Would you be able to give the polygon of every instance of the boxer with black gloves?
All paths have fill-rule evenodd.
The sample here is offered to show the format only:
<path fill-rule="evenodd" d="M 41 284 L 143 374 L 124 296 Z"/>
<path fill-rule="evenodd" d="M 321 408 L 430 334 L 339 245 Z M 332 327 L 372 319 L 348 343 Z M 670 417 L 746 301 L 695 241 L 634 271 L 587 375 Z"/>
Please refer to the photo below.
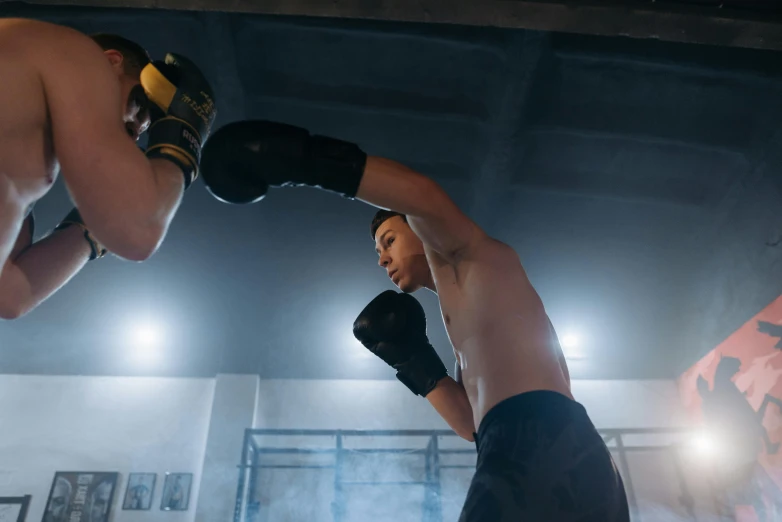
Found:
<path fill-rule="evenodd" d="M 355 144 L 312 135 L 304 129 L 262 121 L 233 123 L 217 131 L 204 147 L 201 172 L 208 189 L 222 201 L 245 203 L 262 199 L 270 187 L 306 185 L 325 189 L 381 207 L 372 222 L 371 233 L 382 268 L 401 291 L 408 294 L 425 287 L 437 294 L 457 362 L 454 378 L 448 377 L 426 337 L 423 312 L 412 297 L 384 292 L 369 304 L 354 323 L 354 334 L 363 344 L 397 370 L 397 377 L 415 393 L 424 396 L 456 432 L 469 441 L 477 428 L 478 463 L 460 519 L 464 522 L 534 521 L 629 522 L 629 511 L 622 481 L 605 444 L 583 407 L 572 398 L 568 369 L 553 327 L 514 250 L 489 236 L 467 217 L 435 182 L 394 161 L 367 155 Z"/>
<path fill-rule="evenodd" d="M 197 67 L 184 57 L 170 54 L 163 61 L 151 62 L 147 52 L 136 43 L 115 35 L 100 34 L 89 37 L 69 28 L 33 20 L 0 19 L 0 48 L 10 51 L 0 54 L 0 103 L 4 111 L 0 134 L 0 318 L 12 319 L 25 314 L 59 289 L 91 259 L 100 257 L 104 248 L 125 259 L 141 261 L 151 256 L 162 240 L 188 186 L 198 174 L 200 149 L 216 114 L 211 86 Z M 34 217 L 29 209 L 48 192 L 60 172 L 78 211 L 78 220 L 68 221 L 79 226 L 59 226 L 56 232 L 33 244 Z M 152 124 L 146 157 L 136 144 L 137 138 Z"/>

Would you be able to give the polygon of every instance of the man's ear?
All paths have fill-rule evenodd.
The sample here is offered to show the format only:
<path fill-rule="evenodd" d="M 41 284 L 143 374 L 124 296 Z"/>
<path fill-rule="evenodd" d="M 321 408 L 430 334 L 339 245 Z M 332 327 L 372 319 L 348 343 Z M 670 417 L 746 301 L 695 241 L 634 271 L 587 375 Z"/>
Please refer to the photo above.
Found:
<path fill-rule="evenodd" d="M 120 51 L 114 50 L 104 50 L 104 55 L 108 58 L 109 62 L 113 68 L 121 72 L 125 71 L 124 70 L 124 57 Z"/>

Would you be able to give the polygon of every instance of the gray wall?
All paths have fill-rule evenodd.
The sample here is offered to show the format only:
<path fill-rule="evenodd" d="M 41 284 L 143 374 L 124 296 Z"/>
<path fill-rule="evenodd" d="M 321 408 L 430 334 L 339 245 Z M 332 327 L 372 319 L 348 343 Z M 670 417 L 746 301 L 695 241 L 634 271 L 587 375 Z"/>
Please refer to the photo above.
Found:
<path fill-rule="evenodd" d="M 165 513 L 166 520 L 173 522 L 193 522 L 209 423 L 214 379 L 75 377 L 0 375 L 0 496 L 33 495 L 28 521 L 41 521 L 55 471 L 96 471 L 119 472 L 121 476 L 114 493 L 113 522 L 139 522 L 160 520 L 160 504 L 165 472 L 194 473 L 189 511 Z M 121 507 L 129 472 L 156 472 L 158 476 L 151 511 L 123 511 Z"/>
<path fill-rule="evenodd" d="M 713 229 L 705 236 L 692 238 L 702 245 L 701 263 L 689 282 L 689 305 L 681 315 L 681 330 L 686 337 L 688 346 L 679 359 L 678 371 L 683 372 L 737 329 L 782 294 L 782 168 L 782 129 L 777 122 L 774 135 L 759 138 L 749 157 L 752 163 L 752 169 L 720 204 L 712 210 Z M 782 111 L 779 104 L 767 109 L 776 122 L 782 121 Z"/>

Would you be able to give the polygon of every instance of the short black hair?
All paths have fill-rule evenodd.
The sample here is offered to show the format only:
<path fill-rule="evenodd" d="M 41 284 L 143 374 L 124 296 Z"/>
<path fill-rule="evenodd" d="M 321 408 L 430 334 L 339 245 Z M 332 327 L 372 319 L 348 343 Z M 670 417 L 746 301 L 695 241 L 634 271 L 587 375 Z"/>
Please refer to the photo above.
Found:
<path fill-rule="evenodd" d="M 371 223 L 371 236 L 373 240 L 375 240 L 375 236 L 378 229 L 384 222 L 391 218 L 396 216 L 400 216 L 407 223 L 407 216 L 401 213 L 393 211 L 381 209 L 374 216 Z"/>
<path fill-rule="evenodd" d="M 130 75 L 138 75 L 145 66 L 151 62 L 151 58 L 146 50 L 138 44 L 121 36 L 107 33 L 100 33 L 91 35 L 92 40 L 96 42 L 104 51 L 111 50 L 115 50 L 119 52 L 123 55 L 125 72 Z"/>

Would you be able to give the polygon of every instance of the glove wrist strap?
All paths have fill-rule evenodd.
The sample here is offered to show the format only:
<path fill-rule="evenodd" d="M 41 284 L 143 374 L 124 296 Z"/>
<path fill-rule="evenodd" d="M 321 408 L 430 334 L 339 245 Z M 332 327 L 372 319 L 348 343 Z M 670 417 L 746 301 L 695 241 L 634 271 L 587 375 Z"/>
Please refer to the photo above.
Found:
<path fill-rule="evenodd" d="M 150 128 L 146 156 L 151 159 L 158 158 L 166 159 L 173 162 L 182 170 L 186 190 L 197 177 L 201 153 L 201 140 L 195 128 L 183 120 L 169 116 L 157 120 Z"/>
<path fill-rule="evenodd" d="M 90 261 L 104 257 L 107 251 L 92 235 L 83 222 L 77 209 L 73 209 L 60 224 L 55 227 L 55 231 L 63 230 L 73 225 L 80 227 L 83 233 L 84 238 L 89 244 L 91 251 L 89 259 Z"/>
<path fill-rule="evenodd" d="M 436 387 L 438 382 L 447 376 L 447 370 L 432 346 L 428 344 L 428 348 L 417 353 L 407 361 L 393 365 L 397 372 L 396 376 L 398 380 L 407 386 L 414 394 L 425 397 Z"/>
<path fill-rule="evenodd" d="M 364 173 L 367 159 L 366 153 L 361 150 L 359 146 L 353 143 L 323 136 L 311 136 L 309 145 L 310 175 L 305 184 L 338 193 L 349 199 L 355 198 Z"/>

